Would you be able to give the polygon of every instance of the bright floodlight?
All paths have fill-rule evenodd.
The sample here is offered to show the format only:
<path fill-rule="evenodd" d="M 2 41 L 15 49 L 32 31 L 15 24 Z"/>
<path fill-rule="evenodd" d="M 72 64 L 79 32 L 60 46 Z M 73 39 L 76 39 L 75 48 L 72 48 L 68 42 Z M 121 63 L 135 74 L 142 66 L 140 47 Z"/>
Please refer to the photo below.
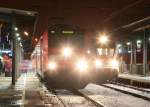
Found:
<path fill-rule="evenodd" d="M 108 42 L 108 37 L 104 35 L 100 37 L 99 40 L 100 43 L 105 44 Z"/>
<path fill-rule="evenodd" d="M 71 56 L 72 52 L 72 49 L 68 47 L 66 48 L 64 48 L 62 52 L 63 56 L 67 57 Z"/>

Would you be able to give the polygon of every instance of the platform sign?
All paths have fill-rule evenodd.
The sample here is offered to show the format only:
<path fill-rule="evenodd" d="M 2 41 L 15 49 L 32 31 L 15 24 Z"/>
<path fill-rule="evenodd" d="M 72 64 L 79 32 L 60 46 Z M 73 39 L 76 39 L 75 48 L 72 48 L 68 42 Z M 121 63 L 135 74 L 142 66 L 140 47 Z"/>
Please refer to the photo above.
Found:
<path fill-rule="evenodd" d="M 141 52 L 142 45 L 142 41 L 141 40 L 137 40 L 137 47 L 136 45 L 137 49 L 137 52 Z"/>

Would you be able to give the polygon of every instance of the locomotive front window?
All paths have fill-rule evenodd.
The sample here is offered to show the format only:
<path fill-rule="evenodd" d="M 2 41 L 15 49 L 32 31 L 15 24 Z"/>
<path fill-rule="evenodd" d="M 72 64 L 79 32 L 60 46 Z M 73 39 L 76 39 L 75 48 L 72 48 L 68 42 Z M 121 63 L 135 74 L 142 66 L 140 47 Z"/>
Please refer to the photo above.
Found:
<path fill-rule="evenodd" d="M 82 40 L 84 40 L 83 36 L 84 35 L 80 33 L 76 33 L 72 31 L 66 31 L 58 32 L 54 31 L 56 32 L 52 34 L 53 33 L 49 32 L 49 40 L 48 38 L 49 43 L 49 47 L 53 48 L 57 48 L 60 47 L 65 44 L 69 44 L 73 46 L 78 48 L 82 48 L 83 46 L 84 41 Z"/>

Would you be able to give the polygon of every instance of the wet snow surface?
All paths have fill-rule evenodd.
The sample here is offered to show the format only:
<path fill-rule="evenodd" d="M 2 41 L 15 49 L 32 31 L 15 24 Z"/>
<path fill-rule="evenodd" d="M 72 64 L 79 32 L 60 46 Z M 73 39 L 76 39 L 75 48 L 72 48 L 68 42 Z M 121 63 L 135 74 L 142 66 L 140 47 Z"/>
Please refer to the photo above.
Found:
<path fill-rule="evenodd" d="M 69 91 L 65 90 L 56 90 L 56 92 L 59 98 L 61 98 L 62 101 L 63 99 L 63 103 L 68 107 L 97 107 L 94 105 L 90 102 L 84 98 L 77 95 L 75 95 Z"/>
<path fill-rule="evenodd" d="M 85 94 L 85 95 L 89 95 L 88 96 L 96 101 L 101 103 L 107 107 L 150 107 L 150 101 L 147 101 L 140 98 L 134 97 L 130 95 L 126 94 L 124 94 L 120 92 L 107 88 L 97 85 L 93 84 L 91 84 L 87 85 L 84 89 L 82 89 L 79 91 Z"/>

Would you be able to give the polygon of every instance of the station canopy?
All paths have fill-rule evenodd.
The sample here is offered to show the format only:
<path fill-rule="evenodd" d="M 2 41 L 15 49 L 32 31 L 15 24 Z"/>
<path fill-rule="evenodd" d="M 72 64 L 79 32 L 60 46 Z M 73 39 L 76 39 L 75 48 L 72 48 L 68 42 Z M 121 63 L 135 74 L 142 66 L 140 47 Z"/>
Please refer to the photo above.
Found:
<path fill-rule="evenodd" d="M 15 9 L 3 8 L 1 6 L 0 11 L 0 44 L 1 42 L 0 47 L 3 53 L 4 52 L 7 50 L 12 51 L 12 35 L 13 37 L 12 33 L 12 29 L 15 30 L 15 36 L 19 36 L 18 37 L 19 39 L 24 51 L 24 55 L 25 57 L 29 57 L 34 47 L 32 42 L 33 42 L 34 29 L 35 23 L 37 12 L 32 11 L 28 11 Z M 13 20 L 15 24 L 15 26 L 13 29 L 12 26 Z"/>

